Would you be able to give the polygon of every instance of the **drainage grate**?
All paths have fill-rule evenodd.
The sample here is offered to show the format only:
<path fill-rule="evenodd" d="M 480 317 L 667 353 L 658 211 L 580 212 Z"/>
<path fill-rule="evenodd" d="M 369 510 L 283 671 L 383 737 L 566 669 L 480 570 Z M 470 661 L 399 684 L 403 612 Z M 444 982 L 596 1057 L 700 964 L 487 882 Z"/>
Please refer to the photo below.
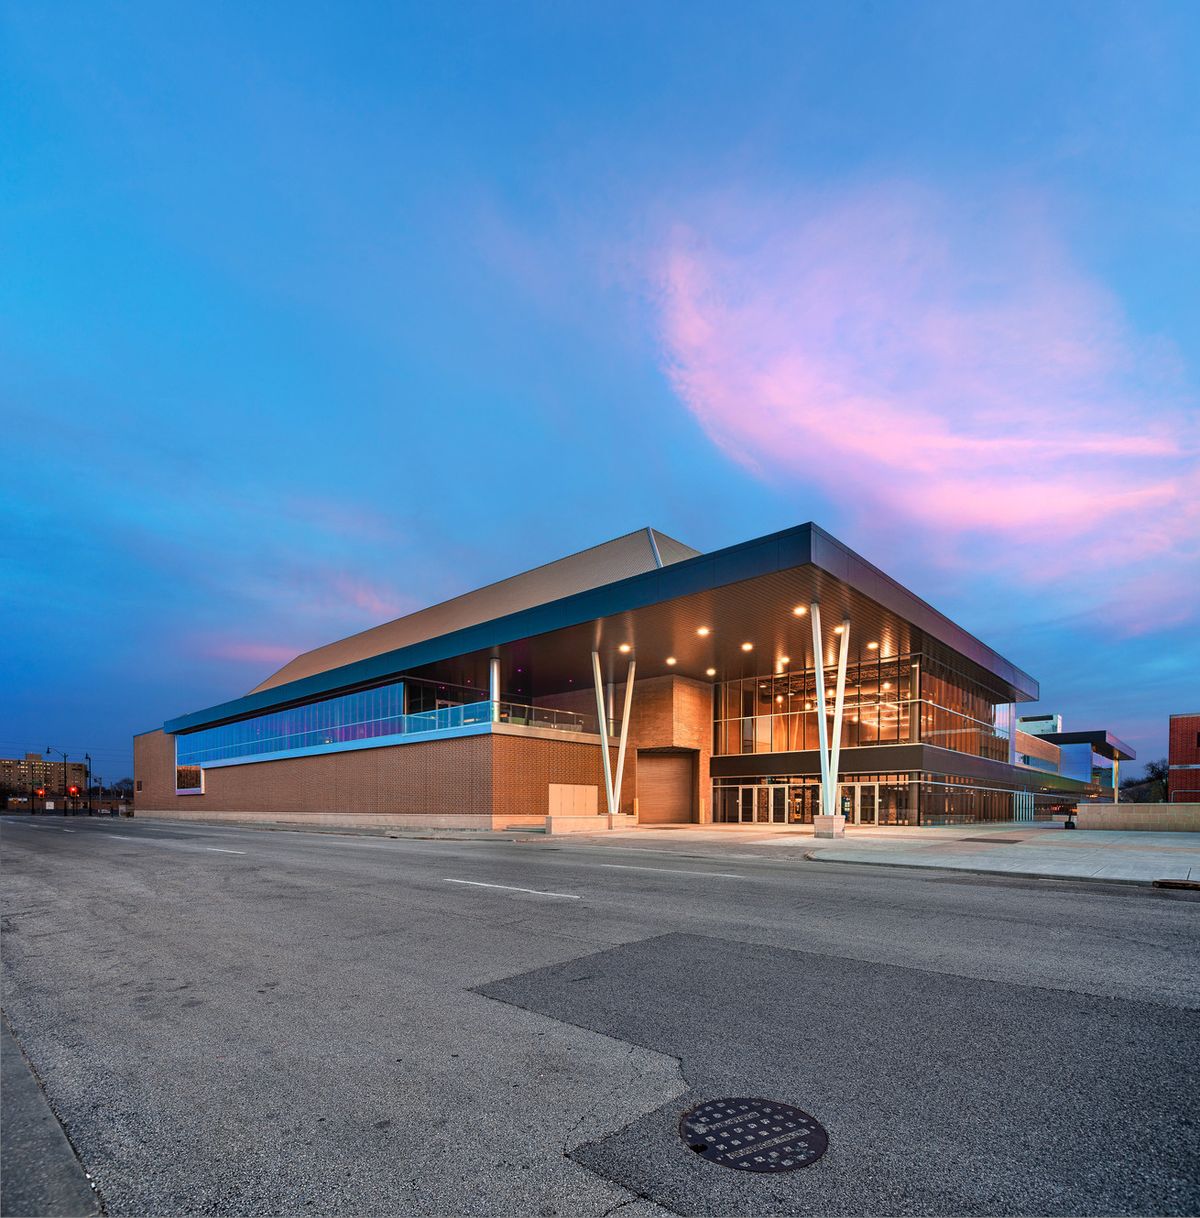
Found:
<path fill-rule="evenodd" d="M 812 1116 L 795 1107 L 771 1100 L 738 1097 L 706 1101 L 684 1113 L 679 1122 L 680 1136 L 690 1149 L 711 1162 L 735 1169 L 757 1172 L 779 1172 L 808 1166 L 824 1154 L 828 1146 L 828 1133 Z"/>

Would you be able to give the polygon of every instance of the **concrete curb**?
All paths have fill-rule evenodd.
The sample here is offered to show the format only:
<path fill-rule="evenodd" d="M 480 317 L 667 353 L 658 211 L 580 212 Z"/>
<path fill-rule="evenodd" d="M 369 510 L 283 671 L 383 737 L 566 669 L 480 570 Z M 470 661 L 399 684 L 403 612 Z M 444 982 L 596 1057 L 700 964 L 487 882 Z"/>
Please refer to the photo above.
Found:
<path fill-rule="evenodd" d="M 964 875 L 979 875 L 1026 879 L 1128 885 L 1146 887 L 1175 886 L 1178 882 L 1110 877 L 1087 876 L 981 868 L 965 868 L 942 864 L 929 864 L 860 859 L 822 858 L 820 851 L 810 851 L 803 855 L 806 861 L 838 864 L 900 868 L 921 871 L 944 871 Z"/>
<path fill-rule="evenodd" d="M 103 1212 L 100 1199 L 54 1111 L 33 1068 L 10 1029 L 6 1014 L 0 1021 L 0 1055 L 4 1100 L 4 1116 L 1 1140 L 4 1169 L 0 1185 L 0 1210 L 4 1215 L 53 1216 L 60 1218 L 88 1218 Z"/>

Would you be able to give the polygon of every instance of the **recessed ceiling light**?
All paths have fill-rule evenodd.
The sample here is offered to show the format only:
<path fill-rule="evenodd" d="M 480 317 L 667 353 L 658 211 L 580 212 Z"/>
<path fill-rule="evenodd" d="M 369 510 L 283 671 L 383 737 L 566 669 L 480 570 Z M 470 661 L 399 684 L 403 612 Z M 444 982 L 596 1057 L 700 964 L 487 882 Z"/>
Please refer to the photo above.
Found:
<path fill-rule="evenodd" d="M 631 651 L 631 645 L 627 643 L 620 644 L 618 649 L 621 653 L 626 654 Z"/>
<path fill-rule="evenodd" d="M 834 627 L 833 633 L 838 634 L 842 634 L 845 628 L 841 625 Z"/>
<path fill-rule="evenodd" d="M 666 664 L 669 666 L 673 666 L 678 662 L 674 656 L 666 657 Z"/>
<path fill-rule="evenodd" d="M 711 667 L 705 670 L 707 675 L 711 677 L 716 675 L 717 670 Z"/>
<path fill-rule="evenodd" d="M 803 605 L 796 605 L 793 610 L 793 614 L 797 616 L 803 616 L 808 612 L 807 607 Z"/>
<path fill-rule="evenodd" d="M 781 704 L 784 700 L 783 695 L 778 693 L 775 698 L 776 704 Z"/>
<path fill-rule="evenodd" d="M 885 690 L 890 690 L 892 687 L 891 683 L 886 681 L 882 683 L 882 688 Z"/>
<path fill-rule="evenodd" d="M 745 642 L 741 645 L 741 649 L 745 652 L 750 652 L 753 648 L 753 644 L 750 642 Z"/>
<path fill-rule="evenodd" d="M 790 657 L 785 655 L 780 657 L 779 658 L 779 664 L 784 665 L 790 663 Z"/>
<path fill-rule="evenodd" d="M 870 650 L 876 650 L 880 647 L 878 642 L 869 642 L 866 647 Z"/>
<path fill-rule="evenodd" d="M 697 629 L 697 635 L 701 637 L 706 637 L 711 633 L 710 628 L 706 626 L 703 626 Z"/>

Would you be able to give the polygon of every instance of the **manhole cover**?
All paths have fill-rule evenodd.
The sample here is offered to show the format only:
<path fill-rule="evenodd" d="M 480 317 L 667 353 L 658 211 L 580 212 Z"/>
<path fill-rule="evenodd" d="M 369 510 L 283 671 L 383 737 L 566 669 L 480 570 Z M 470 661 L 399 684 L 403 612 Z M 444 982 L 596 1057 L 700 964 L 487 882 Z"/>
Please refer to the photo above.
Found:
<path fill-rule="evenodd" d="M 758 1172 L 775 1172 L 805 1167 L 820 1158 L 828 1147 L 828 1133 L 813 1117 L 799 1109 L 776 1101 L 740 1097 L 707 1101 L 684 1113 L 679 1122 L 680 1136 L 690 1149 L 710 1161 L 730 1168 Z"/>

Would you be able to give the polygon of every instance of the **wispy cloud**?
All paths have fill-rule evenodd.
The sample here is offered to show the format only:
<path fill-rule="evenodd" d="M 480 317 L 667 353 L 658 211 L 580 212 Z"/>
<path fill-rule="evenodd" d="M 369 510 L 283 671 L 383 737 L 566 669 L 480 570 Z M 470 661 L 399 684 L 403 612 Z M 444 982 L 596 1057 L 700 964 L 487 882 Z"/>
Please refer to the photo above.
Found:
<path fill-rule="evenodd" d="M 846 194 L 763 200 L 727 197 L 709 201 L 674 226 L 655 256 L 662 355 L 673 386 L 716 444 L 766 480 L 814 485 L 875 534 L 917 530 L 927 557 L 953 567 L 963 562 L 1043 587 L 1065 579 L 1091 586 L 1082 598 L 1093 610 L 1131 630 L 1196 616 L 1200 568 L 1200 454 L 1196 403 L 1169 342 L 1138 334 L 1107 287 L 1080 269 L 1040 209 L 1021 199 L 954 208 L 934 192 L 894 182 Z"/>

